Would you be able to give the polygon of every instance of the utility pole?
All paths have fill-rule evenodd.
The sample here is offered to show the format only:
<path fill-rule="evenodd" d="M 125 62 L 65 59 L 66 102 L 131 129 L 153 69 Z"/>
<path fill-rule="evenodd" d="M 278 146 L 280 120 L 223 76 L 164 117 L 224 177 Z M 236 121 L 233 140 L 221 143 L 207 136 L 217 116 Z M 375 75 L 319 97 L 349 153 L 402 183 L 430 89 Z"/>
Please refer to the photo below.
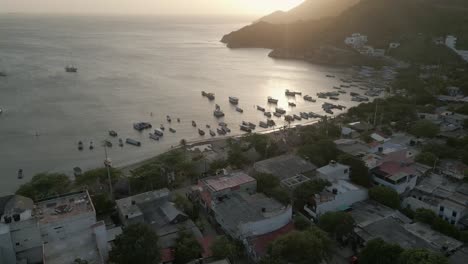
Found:
<path fill-rule="evenodd" d="M 106 166 L 107 170 L 107 174 L 109 187 L 110 195 L 111 200 L 114 200 L 113 189 L 112 185 L 110 169 L 111 165 L 112 165 L 110 159 L 108 158 L 107 147 L 107 146 L 104 142 L 105 158 L 104 165 Z"/>
<path fill-rule="evenodd" d="M 375 107 L 374 120 L 374 125 L 373 123 L 374 127 L 376 126 L 377 112 L 378 106 L 378 102 L 376 101 L 374 101 L 376 105 Z"/>

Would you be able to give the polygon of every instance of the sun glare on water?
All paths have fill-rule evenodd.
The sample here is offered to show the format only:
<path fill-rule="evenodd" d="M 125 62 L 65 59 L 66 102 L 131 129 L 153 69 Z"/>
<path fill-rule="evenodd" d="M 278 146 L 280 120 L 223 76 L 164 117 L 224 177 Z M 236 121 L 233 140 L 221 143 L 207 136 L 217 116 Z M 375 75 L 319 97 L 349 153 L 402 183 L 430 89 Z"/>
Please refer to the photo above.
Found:
<path fill-rule="evenodd" d="M 287 11 L 297 6 L 305 0 L 238 0 L 236 5 L 242 5 L 242 7 L 246 12 L 264 14 L 272 12 L 279 10 L 283 11 Z"/>

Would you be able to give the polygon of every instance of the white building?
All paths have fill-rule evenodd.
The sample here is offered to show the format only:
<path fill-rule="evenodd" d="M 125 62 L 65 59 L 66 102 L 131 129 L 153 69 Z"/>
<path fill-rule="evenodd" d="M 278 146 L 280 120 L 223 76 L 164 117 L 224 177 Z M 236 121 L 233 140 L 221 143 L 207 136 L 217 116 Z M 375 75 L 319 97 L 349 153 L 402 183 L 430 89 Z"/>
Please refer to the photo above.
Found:
<path fill-rule="evenodd" d="M 354 48 L 359 48 L 366 44 L 368 40 L 368 37 L 359 33 L 353 33 L 350 37 L 346 37 L 344 41 L 345 44 Z"/>
<path fill-rule="evenodd" d="M 0 234 L 0 264 L 30 263 L 59 264 L 70 263 L 79 258 L 90 263 L 104 264 L 108 257 L 107 233 L 103 221 L 97 222 L 94 207 L 87 191 L 83 191 L 55 197 L 39 201 L 35 205 L 30 199 L 19 196 L 2 197 L 0 204 L 1 209 Z"/>
<path fill-rule="evenodd" d="M 360 202 L 368 199 L 368 192 L 365 188 L 355 185 L 350 182 L 346 180 L 338 180 L 333 182 L 331 186 L 326 187 L 326 189 L 320 193 L 315 195 L 312 203 L 304 206 L 304 210 L 309 213 L 309 215 L 316 219 L 317 219 L 323 214 L 327 212 L 340 211 L 344 211 L 350 209 L 354 203 Z"/>
<path fill-rule="evenodd" d="M 317 170 L 317 175 L 318 177 L 331 182 L 338 180 L 349 180 L 350 172 L 350 168 L 349 166 L 338 163 L 337 162 L 332 160 L 329 164 L 325 166 L 318 169 Z"/>

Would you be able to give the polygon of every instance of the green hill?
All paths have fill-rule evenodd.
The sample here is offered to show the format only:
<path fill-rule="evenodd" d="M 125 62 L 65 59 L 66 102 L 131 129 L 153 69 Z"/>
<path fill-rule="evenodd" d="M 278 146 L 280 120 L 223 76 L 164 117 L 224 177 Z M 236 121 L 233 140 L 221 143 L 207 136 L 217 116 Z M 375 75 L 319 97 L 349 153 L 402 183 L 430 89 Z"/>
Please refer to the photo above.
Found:
<path fill-rule="evenodd" d="M 360 2 L 345 11 L 337 17 L 313 21 L 313 20 L 277 25 L 264 22 L 253 24 L 224 36 L 222 41 L 232 48 L 251 47 L 258 47 L 276 49 L 285 49 L 309 51 L 325 45 L 330 45 L 338 47 L 344 47 L 344 38 L 353 33 L 358 32 L 367 35 L 369 39 L 369 44 L 377 48 L 387 48 L 389 42 L 409 43 L 406 52 L 396 52 L 395 56 L 403 59 L 418 62 L 418 58 L 428 59 L 438 61 L 442 55 L 446 60 L 458 60 L 455 54 L 443 46 L 435 47 L 431 43 L 430 39 L 449 34 L 468 37 L 468 2 L 457 0 L 447 0 L 443 1 L 431 0 L 361 0 Z M 434 53 L 425 53 L 425 56 L 410 56 L 413 50 L 416 54 L 419 47 L 427 51 L 438 51 Z M 413 41 L 418 37 L 422 37 L 430 42 Z M 423 46 L 414 45 L 417 43 L 424 44 Z"/>

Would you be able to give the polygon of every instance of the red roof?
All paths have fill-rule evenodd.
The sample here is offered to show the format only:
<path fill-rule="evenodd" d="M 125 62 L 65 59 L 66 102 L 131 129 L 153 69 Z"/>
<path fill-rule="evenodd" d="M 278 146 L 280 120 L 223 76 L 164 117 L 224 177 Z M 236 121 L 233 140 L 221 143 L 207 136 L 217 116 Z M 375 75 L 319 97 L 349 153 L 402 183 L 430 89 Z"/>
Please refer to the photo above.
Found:
<path fill-rule="evenodd" d="M 199 244 L 201 245 L 203 249 L 202 256 L 204 258 L 208 258 L 213 256 L 213 254 L 211 248 L 215 238 L 214 236 L 207 236 L 200 239 L 198 239 Z"/>
<path fill-rule="evenodd" d="M 275 231 L 262 235 L 254 237 L 249 239 L 249 243 L 254 251 L 255 251 L 257 257 L 261 257 L 265 255 L 267 251 L 269 244 L 281 236 L 282 236 L 294 230 L 294 226 L 293 222 L 291 222 L 276 231 Z"/>
<path fill-rule="evenodd" d="M 162 263 L 171 262 L 173 262 L 175 259 L 175 253 L 174 249 L 170 248 L 160 249 L 161 261 Z"/>
<path fill-rule="evenodd" d="M 378 168 L 381 171 L 386 173 L 390 175 L 392 175 L 403 172 L 408 174 L 412 174 L 416 173 L 415 169 L 412 167 L 407 165 L 407 164 L 400 162 L 393 161 L 389 161 L 381 164 Z"/>

